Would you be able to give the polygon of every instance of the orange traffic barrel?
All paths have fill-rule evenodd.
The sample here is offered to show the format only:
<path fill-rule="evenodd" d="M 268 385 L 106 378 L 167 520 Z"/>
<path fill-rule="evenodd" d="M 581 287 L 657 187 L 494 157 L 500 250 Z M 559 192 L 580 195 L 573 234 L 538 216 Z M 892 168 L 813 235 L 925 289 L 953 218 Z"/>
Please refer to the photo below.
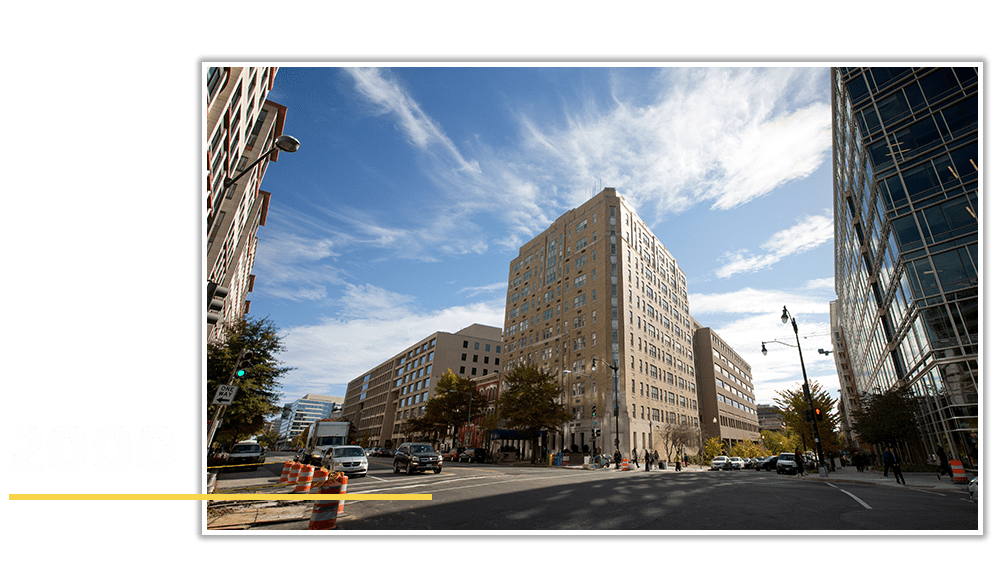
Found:
<path fill-rule="evenodd" d="M 294 462 L 289 469 L 289 473 L 287 479 L 287 484 L 294 485 L 296 484 L 298 475 L 303 467 L 301 463 Z"/>
<path fill-rule="evenodd" d="M 315 503 L 313 509 L 308 528 L 310 530 L 326 530 L 335 528 L 337 518 L 343 508 L 343 500 L 322 500 Z M 341 473 L 336 473 L 321 485 L 318 493 L 326 495 L 341 494 L 346 494 L 347 477 Z"/>
<path fill-rule="evenodd" d="M 328 470 L 322 467 L 317 467 L 314 471 L 313 479 L 310 488 L 310 493 L 315 492 L 312 490 L 317 489 L 321 486 L 327 481 L 330 474 Z"/>
<path fill-rule="evenodd" d="M 627 471 L 629 468 L 628 458 L 623 458 L 622 463 L 622 470 Z"/>
<path fill-rule="evenodd" d="M 296 484 L 293 490 L 293 493 L 309 493 L 314 473 L 314 467 L 308 465 L 304 465 L 298 475 Z"/>
<path fill-rule="evenodd" d="M 289 475 L 291 468 L 296 462 L 289 460 L 284 463 L 279 483 L 284 484 L 288 482 Z"/>
<path fill-rule="evenodd" d="M 952 468 L 953 474 L 952 482 L 965 483 L 970 482 L 965 473 L 965 471 L 961 461 L 957 459 L 951 459 L 950 462 Z"/>

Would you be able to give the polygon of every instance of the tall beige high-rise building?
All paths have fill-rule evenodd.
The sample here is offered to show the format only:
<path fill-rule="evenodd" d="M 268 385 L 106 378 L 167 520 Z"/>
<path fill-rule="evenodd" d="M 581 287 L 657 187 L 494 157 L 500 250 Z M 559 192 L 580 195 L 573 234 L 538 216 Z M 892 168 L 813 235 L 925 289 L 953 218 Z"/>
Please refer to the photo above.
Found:
<path fill-rule="evenodd" d="M 257 241 L 257 228 L 265 224 L 270 194 L 259 188 L 269 161 L 277 161 L 279 152 L 275 149 L 265 161 L 227 187 L 224 180 L 238 174 L 270 149 L 276 137 L 282 134 L 286 108 L 266 99 L 278 69 L 274 67 L 206 67 L 206 161 L 204 205 L 207 228 L 206 246 L 207 250 L 206 267 L 207 281 L 228 289 L 217 322 L 208 321 L 208 341 L 220 338 L 223 326 L 239 319 L 249 310 L 248 294 L 253 290 L 254 277 L 251 272 L 254 264 Z"/>
<path fill-rule="evenodd" d="M 520 248 L 518 255 L 510 264 L 504 333 L 503 372 L 523 363 L 536 364 L 555 376 L 563 388 L 560 401 L 572 410 L 575 417 L 560 433 L 548 434 L 544 440 L 548 450 L 597 447 L 604 453 L 613 453 L 617 437 L 623 454 L 656 449 L 663 456 L 667 455 L 662 433 L 669 424 L 698 427 L 698 401 L 696 392 L 690 315 L 685 275 L 668 250 L 617 191 L 607 187 L 584 204 L 563 214 L 546 230 Z"/>

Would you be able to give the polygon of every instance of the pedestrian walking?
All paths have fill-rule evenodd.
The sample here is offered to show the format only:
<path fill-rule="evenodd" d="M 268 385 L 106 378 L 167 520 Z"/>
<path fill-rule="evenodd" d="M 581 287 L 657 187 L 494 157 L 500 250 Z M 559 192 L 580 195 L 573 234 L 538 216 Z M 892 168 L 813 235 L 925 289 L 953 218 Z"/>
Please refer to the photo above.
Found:
<path fill-rule="evenodd" d="M 901 471 L 901 461 L 899 456 L 896 452 L 894 447 L 890 447 L 889 450 L 891 461 L 892 470 L 894 474 L 897 483 L 905 485 L 905 480 L 902 476 Z"/>
<path fill-rule="evenodd" d="M 804 476 L 804 460 L 800 451 L 797 447 L 794 455 L 794 459 L 796 466 L 797 472 L 797 476 Z"/>
<path fill-rule="evenodd" d="M 658 450 L 654 450 L 653 455 L 653 463 L 654 467 L 658 467 L 659 457 Z"/>
<path fill-rule="evenodd" d="M 619 449 L 616 448 L 614 453 L 615 469 L 620 469 L 622 461 L 622 455 Z"/>
<path fill-rule="evenodd" d="M 650 471 L 650 465 L 652 457 L 648 450 L 644 450 L 645 471 Z"/>
<path fill-rule="evenodd" d="M 637 452 L 635 448 L 634 447 L 631 453 L 632 461 L 636 468 L 637 470 L 638 460 L 638 456 Z"/>
<path fill-rule="evenodd" d="M 891 465 L 892 459 L 892 455 L 888 447 L 883 450 L 882 456 L 884 471 L 884 477 L 888 478 L 888 473 Z"/>
<path fill-rule="evenodd" d="M 937 447 L 937 455 L 939 462 L 940 469 L 937 475 L 939 481 L 942 475 L 946 474 L 953 479 L 954 477 L 950 463 L 950 459 L 940 443 Z"/>

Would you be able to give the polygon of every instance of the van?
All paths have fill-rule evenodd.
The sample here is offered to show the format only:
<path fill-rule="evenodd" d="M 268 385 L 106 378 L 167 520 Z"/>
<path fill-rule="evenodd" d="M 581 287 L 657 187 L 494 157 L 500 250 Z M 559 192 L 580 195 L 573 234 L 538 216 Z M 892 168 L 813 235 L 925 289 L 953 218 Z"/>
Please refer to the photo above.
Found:
<path fill-rule="evenodd" d="M 256 470 L 257 465 L 265 463 L 265 456 L 263 448 L 256 442 L 248 441 L 235 444 L 230 450 L 226 459 L 228 465 L 247 465 L 247 467 L 240 467 L 237 471 L 251 471 Z"/>

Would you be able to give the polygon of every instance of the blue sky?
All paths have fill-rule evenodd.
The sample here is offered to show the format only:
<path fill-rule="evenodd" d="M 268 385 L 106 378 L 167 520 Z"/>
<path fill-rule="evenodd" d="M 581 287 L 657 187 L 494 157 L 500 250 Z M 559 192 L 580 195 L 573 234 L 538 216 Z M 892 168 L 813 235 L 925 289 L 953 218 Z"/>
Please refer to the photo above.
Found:
<path fill-rule="evenodd" d="M 508 267 L 519 246 L 602 187 L 615 187 L 649 224 L 687 274 L 692 316 L 714 329 L 751 364 L 758 403 L 772 402 L 778 392 L 802 384 L 797 351 L 774 343 L 767 357 L 760 355 L 760 341 L 777 339 L 794 344 L 794 331 L 779 321 L 783 305 L 797 317 L 809 376 L 837 395 L 835 363 L 815 350 L 829 347 L 829 302 L 834 299 L 830 91 L 829 69 L 785 66 L 755 67 L 546 66 L 533 63 L 525 66 L 478 65 L 360 68 L 282 66 L 269 98 L 288 107 L 284 131 L 302 141 L 301 149 L 270 164 L 262 188 L 272 193 L 266 226 L 260 228 L 251 316 L 268 316 L 279 326 L 288 350 L 280 358 L 293 369 L 283 380 L 286 402 L 311 392 L 343 396 L 347 382 L 433 331 L 455 331 L 475 322 L 502 327 Z"/>

